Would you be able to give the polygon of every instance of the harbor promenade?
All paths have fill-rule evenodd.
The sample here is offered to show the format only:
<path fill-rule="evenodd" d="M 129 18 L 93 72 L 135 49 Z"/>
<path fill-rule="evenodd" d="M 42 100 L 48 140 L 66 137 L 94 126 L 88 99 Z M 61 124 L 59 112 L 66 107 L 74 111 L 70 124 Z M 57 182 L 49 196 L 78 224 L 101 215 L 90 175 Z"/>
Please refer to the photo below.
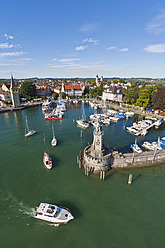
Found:
<path fill-rule="evenodd" d="M 16 111 L 23 110 L 24 109 L 38 106 L 42 104 L 42 102 L 35 102 L 31 103 L 32 102 L 28 103 L 21 104 L 21 106 L 16 108 L 12 107 L 2 108 L 0 108 L 0 113 L 2 113 L 10 111 Z"/>

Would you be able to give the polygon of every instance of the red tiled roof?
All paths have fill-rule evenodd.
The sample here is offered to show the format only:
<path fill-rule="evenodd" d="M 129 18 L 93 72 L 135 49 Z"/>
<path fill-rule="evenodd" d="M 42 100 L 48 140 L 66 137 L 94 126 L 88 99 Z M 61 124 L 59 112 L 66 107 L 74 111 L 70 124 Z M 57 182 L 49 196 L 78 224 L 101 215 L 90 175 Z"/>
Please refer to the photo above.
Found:
<path fill-rule="evenodd" d="M 79 85 L 64 85 L 65 90 L 81 90 L 81 86 Z"/>
<path fill-rule="evenodd" d="M 54 89 L 58 90 L 61 90 L 61 86 L 58 86 Z"/>

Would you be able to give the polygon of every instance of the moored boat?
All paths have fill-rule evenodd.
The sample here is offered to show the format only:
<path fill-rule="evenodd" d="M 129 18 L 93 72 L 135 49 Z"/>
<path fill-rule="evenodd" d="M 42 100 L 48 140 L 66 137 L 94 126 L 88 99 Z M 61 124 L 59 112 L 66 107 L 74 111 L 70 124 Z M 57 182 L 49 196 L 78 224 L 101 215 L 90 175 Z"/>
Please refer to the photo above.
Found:
<path fill-rule="evenodd" d="M 31 136 L 35 134 L 35 131 L 33 130 L 29 130 L 28 121 L 27 120 L 27 116 L 26 118 L 25 131 L 25 137 L 27 137 Z"/>
<path fill-rule="evenodd" d="M 38 219 L 53 223 L 59 224 L 64 223 L 66 223 L 74 218 L 71 213 L 70 210 L 63 207 L 59 207 L 56 205 L 45 203 L 40 203 L 39 207 L 37 209 L 36 213 L 34 217 Z"/>

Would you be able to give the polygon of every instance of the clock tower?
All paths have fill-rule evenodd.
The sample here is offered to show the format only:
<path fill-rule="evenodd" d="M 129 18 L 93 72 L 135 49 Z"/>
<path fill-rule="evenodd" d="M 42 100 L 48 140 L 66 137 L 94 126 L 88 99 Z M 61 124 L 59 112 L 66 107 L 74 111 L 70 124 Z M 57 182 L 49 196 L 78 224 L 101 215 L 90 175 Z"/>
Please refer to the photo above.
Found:
<path fill-rule="evenodd" d="M 15 84 L 13 77 L 12 75 L 11 80 L 11 87 L 10 85 L 11 98 L 13 106 L 14 107 L 19 107 L 20 105 L 20 100 L 19 91 L 16 85 Z"/>

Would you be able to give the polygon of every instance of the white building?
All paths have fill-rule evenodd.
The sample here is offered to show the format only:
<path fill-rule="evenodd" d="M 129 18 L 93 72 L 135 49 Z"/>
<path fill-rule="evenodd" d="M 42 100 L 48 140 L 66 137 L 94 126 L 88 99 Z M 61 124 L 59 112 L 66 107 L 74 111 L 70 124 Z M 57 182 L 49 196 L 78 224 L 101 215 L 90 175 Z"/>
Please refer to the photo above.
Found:
<path fill-rule="evenodd" d="M 110 87 L 103 91 L 102 98 L 103 100 L 107 100 L 119 102 L 122 102 L 123 95 L 120 88 L 118 88 L 114 86 L 112 87 Z"/>

